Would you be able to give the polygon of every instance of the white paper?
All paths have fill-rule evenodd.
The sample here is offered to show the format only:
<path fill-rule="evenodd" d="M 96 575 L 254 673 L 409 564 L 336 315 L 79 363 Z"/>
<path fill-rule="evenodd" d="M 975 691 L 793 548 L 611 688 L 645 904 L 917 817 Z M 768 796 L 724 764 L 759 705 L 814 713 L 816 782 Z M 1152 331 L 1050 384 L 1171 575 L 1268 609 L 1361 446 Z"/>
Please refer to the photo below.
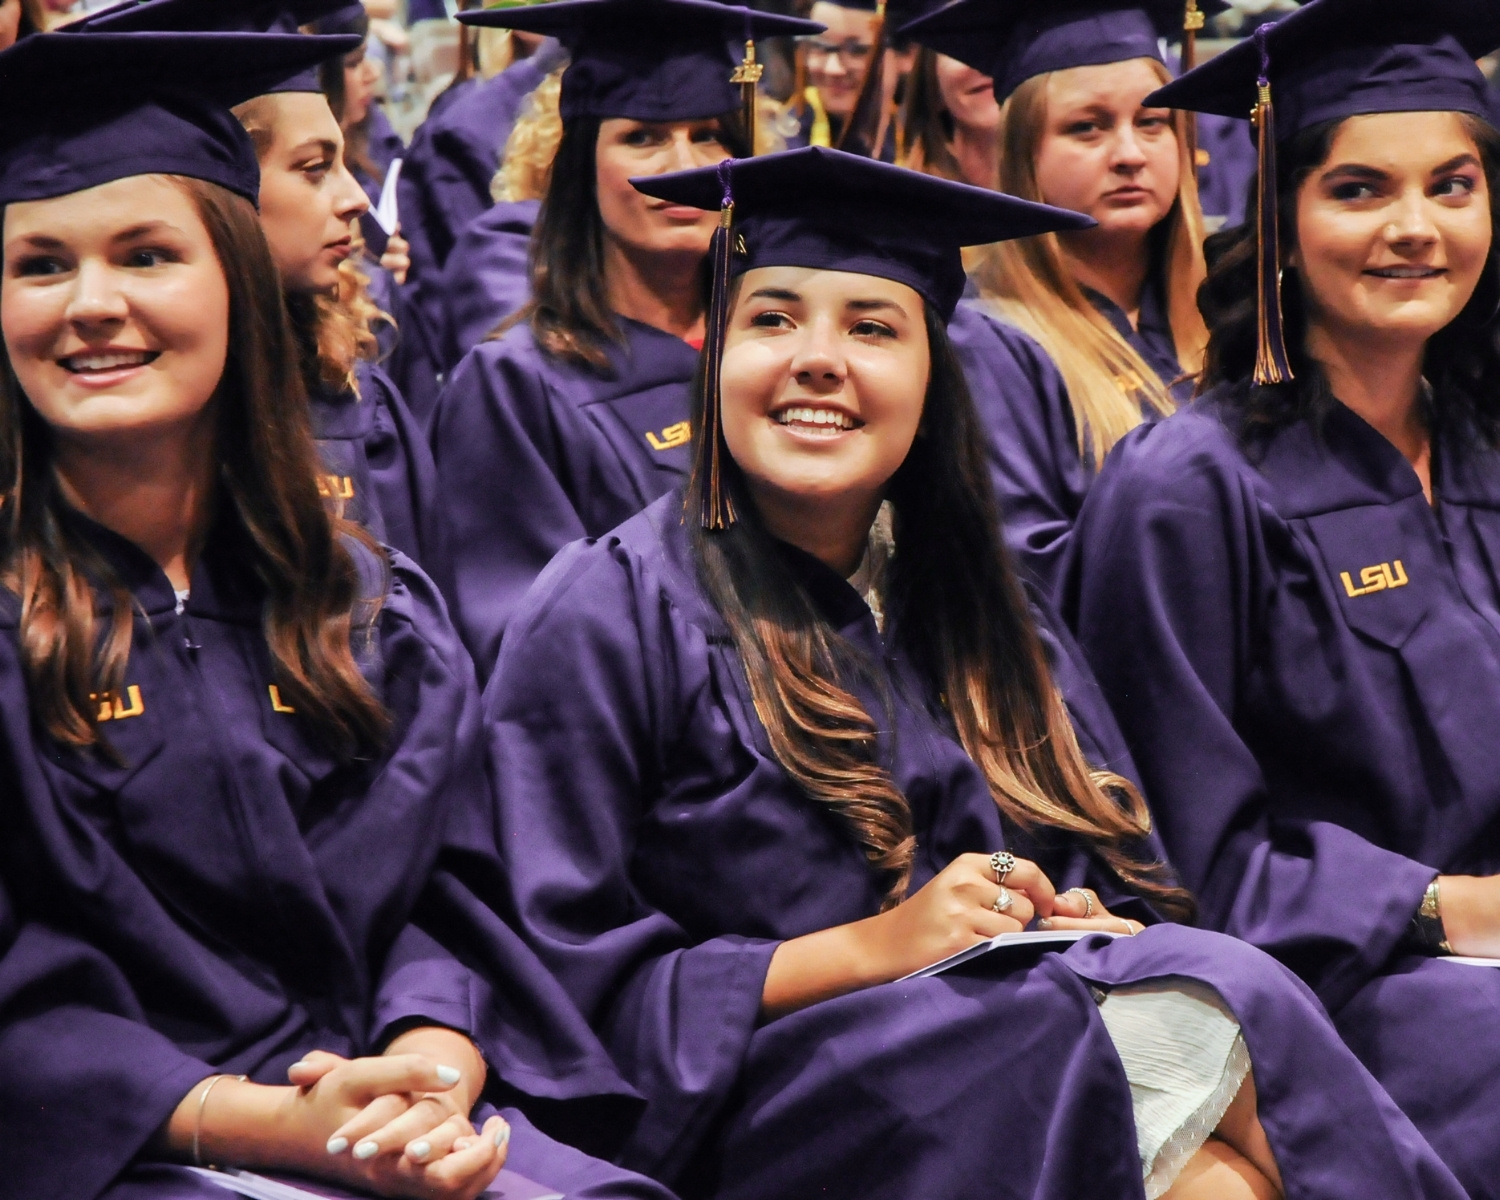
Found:
<path fill-rule="evenodd" d="M 933 977 L 961 964 L 990 953 L 1016 947 L 1055 947 L 1061 949 L 1086 937 L 1101 935 L 1112 939 L 1124 935 L 1106 931 L 1094 930 L 1081 931 L 1075 930 L 1062 931 L 1036 930 L 1003 934 L 979 943 L 908 975 L 904 979 Z"/>
<path fill-rule="evenodd" d="M 1500 959 L 1466 956 L 1440 956 L 1437 961 L 1447 962 L 1479 967 L 1500 968 Z"/>
<path fill-rule="evenodd" d="M 371 215 L 388 236 L 395 236 L 399 225 L 399 205 L 397 193 L 397 186 L 404 159 L 397 158 L 392 160 L 387 172 L 379 201 Z"/>
<path fill-rule="evenodd" d="M 253 1200 L 326 1200 L 326 1193 L 296 1186 L 239 1169 L 226 1170 L 192 1167 L 193 1171 L 225 1189 Z M 546 1188 L 508 1170 L 502 1170 L 499 1176 L 483 1195 L 491 1200 L 567 1200 L 563 1194 Z"/>

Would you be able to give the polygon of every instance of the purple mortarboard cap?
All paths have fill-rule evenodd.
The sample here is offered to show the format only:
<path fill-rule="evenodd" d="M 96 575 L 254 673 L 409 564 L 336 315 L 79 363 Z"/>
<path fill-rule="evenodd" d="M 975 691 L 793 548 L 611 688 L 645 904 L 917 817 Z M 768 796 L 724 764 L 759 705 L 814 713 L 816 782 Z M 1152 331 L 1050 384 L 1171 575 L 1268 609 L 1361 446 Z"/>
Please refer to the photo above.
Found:
<path fill-rule="evenodd" d="M 1247 119 L 1258 102 L 1258 82 L 1264 75 L 1274 95 L 1277 138 L 1283 141 L 1320 122 L 1366 114 L 1408 111 L 1457 111 L 1491 119 L 1487 83 L 1474 60 L 1500 47 L 1500 0 L 1316 0 L 1153 93 L 1146 103 Z"/>
<path fill-rule="evenodd" d="M 468 25 L 516 29 L 555 37 L 570 50 L 570 63 L 562 78 L 560 110 L 563 119 L 586 116 L 657 121 L 687 120 L 715 116 L 742 107 L 740 85 L 731 81 L 739 62 L 730 45 L 770 36 L 822 33 L 822 24 L 707 0 L 554 0 L 550 2 L 460 13 L 458 19 Z"/>
<path fill-rule="evenodd" d="M 447 7 L 443 0 L 408 0 L 407 11 L 407 21 L 409 25 L 425 20 L 446 20 L 448 16 Z"/>
<path fill-rule="evenodd" d="M 901 36 L 956 59 L 992 77 L 997 99 L 1002 102 L 1024 81 L 1049 72 L 1146 58 L 1162 62 L 1160 40 L 1175 41 L 1182 38 L 1189 11 L 1186 0 L 959 0 L 905 23 L 898 31 Z M 1195 7 L 1200 19 L 1223 11 L 1229 6 L 1221 0 L 1200 0 Z"/>
<path fill-rule="evenodd" d="M 354 33 L 363 38 L 363 30 L 320 27 L 324 21 L 335 18 L 350 7 L 347 0 L 135 0 L 84 17 L 62 28 L 68 33 L 123 32 L 240 32 L 297 34 L 302 26 L 317 25 L 319 34 Z M 316 64 L 266 88 L 265 92 L 319 92 L 321 88 Z"/>
<path fill-rule="evenodd" d="M 633 179 L 631 184 L 645 195 L 722 214 L 710 251 L 714 272 L 707 315 L 699 417 L 702 443 L 708 450 L 705 467 L 694 471 L 700 521 L 705 529 L 722 529 L 736 520 L 732 500 L 722 485 L 721 461 L 726 454 L 720 417 L 719 378 L 727 330 L 729 285 L 733 276 L 759 267 L 792 266 L 868 275 L 903 283 L 917 292 L 945 320 L 950 319 L 966 286 L 960 248 L 1049 232 L 1090 227 L 1096 223 L 1082 214 L 1027 201 L 1003 193 L 930 176 L 859 155 L 820 147 L 811 147 L 747 159 L 728 159 L 712 167 Z"/>
<path fill-rule="evenodd" d="M 50 35 L 27 38 L 0 54 L 0 205 L 66 195 L 122 178 L 157 173 L 180 175 L 215 183 L 255 201 L 260 173 L 253 144 L 229 108 L 257 95 L 302 68 L 358 46 L 353 39 L 253 33 L 90 33 L 78 36 Z"/>

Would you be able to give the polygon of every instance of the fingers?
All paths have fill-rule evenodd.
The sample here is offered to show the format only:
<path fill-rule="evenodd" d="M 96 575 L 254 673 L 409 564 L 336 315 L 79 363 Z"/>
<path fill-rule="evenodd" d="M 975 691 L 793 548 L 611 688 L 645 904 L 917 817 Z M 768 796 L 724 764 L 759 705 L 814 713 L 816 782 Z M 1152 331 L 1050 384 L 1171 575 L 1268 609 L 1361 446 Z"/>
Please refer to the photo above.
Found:
<path fill-rule="evenodd" d="M 1144 927 L 1140 922 L 1116 916 L 1108 916 L 1088 918 L 1074 918 L 1054 916 L 1038 922 L 1039 928 L 1051 930 L 1072 930 L 1094 932 L 1106 932 L 1123 935 L 1133 935 L 1142 931 Z"/>
<path fill-rule="evenodd" d="M 360 1160 L 370 1159 L 379 1152 L 378 1143 L 372 1151 L 368 1145 L 369 1135 L 383 1128 L 411 1107 L 411 1100 L 405 1095 L 393 1094 L 375 1098 L 353 1117 L 337 1128 L 326 1143 L 327 1152 L 331 1155 L 350 1153 Z"/>
<path fill-rule="evenodd" d="M 991 892 L 996 898 L 990 902 L 991 911 L 1017 922 L 1020 928 L 1027 926 L 1035 917 L 1035 909 L 1029 896 L 1024 892 L 1013 889 L 1006 885 L 997 888 L 991 884 Z"/>
<path fill-rule="evenodd" d="M 338 1055 L 314 1049 L 297 1062 L 290 1065 L 288 1069 L 288 1079 L 293 1085 L 303 1088 L 311 1087 L 337 1067 L 344 1065 L 350 1061 Z"/>
<path fill-rule="evenodd" d="M 455 1138 L 473 1132 L 466 1115 L 458 1112 L 440 1096 L 415 1097 L 408 1107 L 371 1129 L 343 1133 L 352 1143 L 354 1157 L 364 1159 L 386 1154 L 404 1153 L 415 1161 L 430 1161 L 441 1151 L 445 1153 Z M 442 1132 L 455 1119 L 460 1123 Z M 423 1152 L 418 1143 L 424 1143 L 427 1149 Z"/>
<path fill-rule="evenodd" d="M 453 1088 L 462 1079 L 462 1072 L 456 1067 L 440 1064 L 422 1054 L 398 1054 L 360 1058 L 348 1061 L 340 1074 L 339 1085 L 351 1094 L 368 1100 L 383 1095 L 403 1093 L 444 1092 Z"/>
<path fill-rule="evenodd" d="M 497 1116 L 487 1121 L 479 1134 L 456 1141 L 451 1152 L 422 1170 L 423 1181 L 442 1196 L 469 1200 L 478 1195 L 493 1182 L 506 1161 L 511 1131 L 504 1119 Z"/>
<path fill-rule="evenodd" d="M 1006 878 L 1005 885 L 1013 890 L 1025 893 L 1036 915 L 1043 917 L 1051 916 L 1055 908 L 1056 894 L 1054 886 L 1038 865 L 1031 861 L 1017 858 L 1015 866 Z"/>

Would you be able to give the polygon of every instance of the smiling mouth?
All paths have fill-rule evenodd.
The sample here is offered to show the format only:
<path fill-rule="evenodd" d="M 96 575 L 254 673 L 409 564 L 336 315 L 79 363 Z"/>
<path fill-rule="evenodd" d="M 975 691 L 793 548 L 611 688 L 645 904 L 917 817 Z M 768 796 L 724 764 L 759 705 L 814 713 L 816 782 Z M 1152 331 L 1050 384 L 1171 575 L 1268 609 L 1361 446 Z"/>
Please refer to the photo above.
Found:
<path fill-rule="evenodd" d="M 838 410 L 805 406 L 793 406 L 774 414 L 772 419 L 781 426 L 817 436 L 830 437 L 859 428 L 863 423 Z"/>
<path fill-rule="evenodd" d="M 59 360 L 60 365 L 70 373 L 88 375 L 148 365 L 160 356 L 160 352 L 138 351 L 71 355 Z"/>
<path fill-rule="evenodd" d="M 1364 273 L 1380 278 L 1403 280 L 1428 279 L 1440 277 L 1446 273 L 1443 269 L 1430 267 L 1410 266 L 1396 266 L 1392 267 L 1369 269 Z"/>

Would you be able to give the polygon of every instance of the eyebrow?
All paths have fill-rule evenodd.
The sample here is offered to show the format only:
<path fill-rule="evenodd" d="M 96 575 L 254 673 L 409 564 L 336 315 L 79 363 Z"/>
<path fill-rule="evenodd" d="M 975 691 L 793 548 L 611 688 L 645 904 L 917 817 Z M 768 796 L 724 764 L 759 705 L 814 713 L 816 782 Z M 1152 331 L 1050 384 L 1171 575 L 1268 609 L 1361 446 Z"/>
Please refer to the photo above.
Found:
<path fill-rule="evenodd" d="M 110 240 L 117 243 L 126 242 L 166 231 L 181 234 L 181 230 L 165 221 L 153 220 L 133 225 L 113 235 Z M 20 245 L 35 249 L 54 250 L 66 248 L 66 240 L 40 233 L 20 235 L 12 245 Z"/>
<path fill-rule="evenodd" d="M 339 149 L 339 143 L 331 139 L 311 138 L 296 146 L 291 152 L 292 156 L 298 156 L 310 150 L 320 150 L 330 156 L 337 156 Z"/>
<path fill-rule="evenodd" d="M 751 299 L 764 299 L 781 302 L 797 302 L 802 299 L 801 295 L 793 290 L 780 288 L 760 288 L 751 293 Z"/>
<path fill-rule="evenodd" d="M 1348 163 L 1329 168 L 1324 174 L 1324 178 L 1341 175 L 1364 179 L 1379 180 L 1389 178 L 1389 172 L 1378 168 L 1356 163 Z M 1432 168 L 1428 174 L 1436 176 L 1467 166 L 1476 168 L 1482 166 L 1477 158 L 1472 152 L 1463 152 Z"/>
<path fill-rule="evenodd" d="M 894 301 L 883 299 L 877 299 L 853 300 L 847 303 L 846 308 L 864 313 L 889 310 L 905 315 L 905 311 L 903 307 Z"/>

